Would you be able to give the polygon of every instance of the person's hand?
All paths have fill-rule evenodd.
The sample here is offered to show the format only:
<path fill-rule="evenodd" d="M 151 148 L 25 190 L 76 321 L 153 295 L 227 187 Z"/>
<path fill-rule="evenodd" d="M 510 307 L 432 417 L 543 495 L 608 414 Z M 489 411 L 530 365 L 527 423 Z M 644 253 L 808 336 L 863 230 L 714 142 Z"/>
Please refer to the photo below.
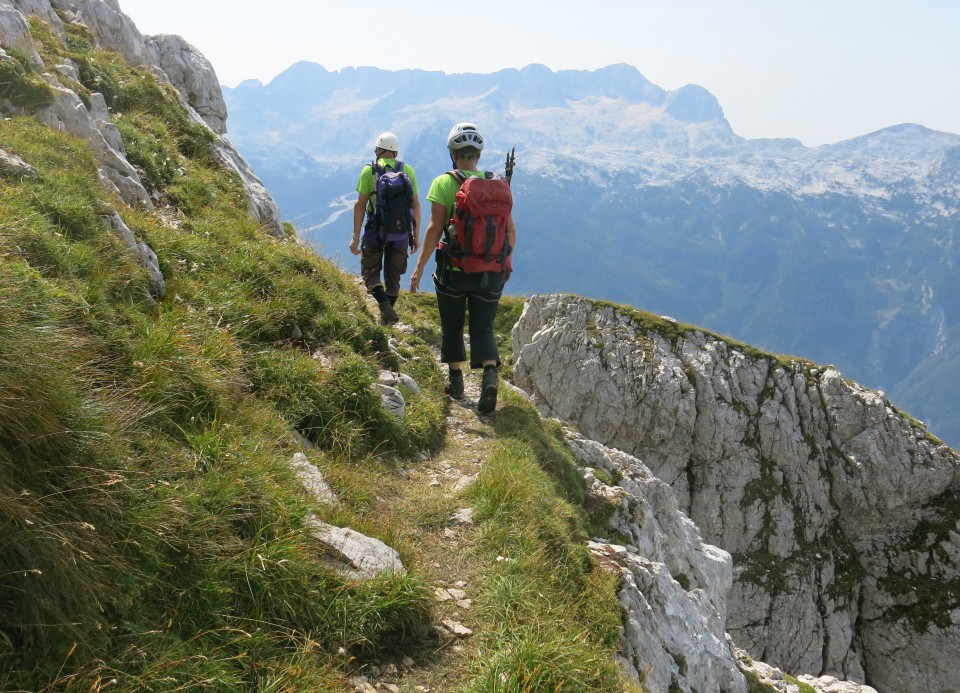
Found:
<path fill-rule="evenodd" d="M 420 242 L 418 236 L 414 235 L 411 239 L 410 244 L 411 254 L 415 254 L 420 246 Z"/>
<path fill-rule="evenodd" d="M 351 242 L 349 247 L 352 254 L 356 255 L 360 255 L 361 253 L 359 245 L 359 239 L 354 238 Z"/>
<path fill-rule="evenodd" d="M 410 280 L 410 293 L 414 294 L 418 292 L 421 273 L 419 267 L 411 273 Z"/>

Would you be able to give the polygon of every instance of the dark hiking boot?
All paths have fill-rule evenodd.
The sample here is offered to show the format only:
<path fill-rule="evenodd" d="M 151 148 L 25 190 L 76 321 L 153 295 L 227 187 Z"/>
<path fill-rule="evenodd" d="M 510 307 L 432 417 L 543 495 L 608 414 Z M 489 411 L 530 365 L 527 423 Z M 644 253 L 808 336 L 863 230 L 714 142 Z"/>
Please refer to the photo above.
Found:
<path fill-rule="evenodd" d="M 481 384 L 481 392 L 477 407 L 478 413 L 485 414 L 493 412 L 496 406 L 498 390 L 498 373 L 495 366 L 485 366 Z"/>
<path fill-rule="evenodd" d="M 455 399 L 461 399 L 464 394 L 464 380 L 463 371 L 451 369 L 449 372 L 449 382 L 447 390 L 448 394 Z"/>
<path fill-rule="evenodd" d="M 397 323 L 400 317 L 389 300 L 385 300 L 378 303 L 381 319 L 381 323 L 384 325 L 391 325 Z"/>

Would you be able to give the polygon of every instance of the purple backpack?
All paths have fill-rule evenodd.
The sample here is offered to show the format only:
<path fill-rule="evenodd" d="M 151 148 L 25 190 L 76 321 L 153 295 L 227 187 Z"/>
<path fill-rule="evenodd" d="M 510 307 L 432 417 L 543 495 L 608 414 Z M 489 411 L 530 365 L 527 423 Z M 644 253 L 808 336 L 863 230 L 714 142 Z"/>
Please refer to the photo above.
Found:
<path fill-rule="evenodd" d="M 374 191 L 371 196 L 375 199 L 375 205 L 368 205 L 367 218 L 364 230 L 364 241 L 373 243 L 382 248 L 387 242 L 397 247 L 405 247 L 410 243 L 414 227 L 413 210 L 413 185 L 400 160 L 390 169 L 375 162 L 371 163 L 374 180 Z"/>

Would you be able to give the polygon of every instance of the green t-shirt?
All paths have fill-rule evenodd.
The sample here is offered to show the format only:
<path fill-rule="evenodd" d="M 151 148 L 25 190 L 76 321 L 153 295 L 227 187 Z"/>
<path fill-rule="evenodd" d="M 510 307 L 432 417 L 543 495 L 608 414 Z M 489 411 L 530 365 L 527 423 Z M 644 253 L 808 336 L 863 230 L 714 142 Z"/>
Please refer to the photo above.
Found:
<path fill-rule="evenodd" d="M 460 181 L 456 178 L 448 173 L 444 173 L 433 180 L 427 196 L 428 202 L 435 202 L 446 206 L 446 213 L 445 220 L 449 221 L 452 215 L 457 193 L 461 185 Z M 461 171 L 465 176 L 472 177 L 484 177 L 484 171 Z"/>
<path fill-rule="evenodd" d="M 375 203 L 373 169 L 372 164 L 367 164 L 362 170 L 356 188 L 357 192 L 368 196 L 368 209 L 372 210 Z M 412 186 L 414 195 L 418 196 L 418 186 L 414 170 L 408 164 L 404 163 L 402 168 L 409 178 Z M 395 158 L 380 158 L 377 163 L 390 169 L 393 170 L 397 161 Z"/>

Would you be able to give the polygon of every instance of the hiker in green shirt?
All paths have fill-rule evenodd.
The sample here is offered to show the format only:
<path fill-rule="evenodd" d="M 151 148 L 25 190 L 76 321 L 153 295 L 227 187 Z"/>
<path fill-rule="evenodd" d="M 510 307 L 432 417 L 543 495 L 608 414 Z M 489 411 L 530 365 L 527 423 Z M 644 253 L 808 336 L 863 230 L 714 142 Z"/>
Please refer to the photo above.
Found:
<path fill-rule="evenodd" d="M 485 414 L 494 411 L 497 402 L 499 355 L 493 327 L 504 286 L 510 275 L 510 257 L 516 242 L 516 226 L 511 213 L 507 213 L 498 233 L 503 249 L 500 255 L 477 272 L 476 263 L 482 261 L 472 256 L 473 264 L 467 262 L 462 252 L 457 257 L 451 249 L 454 208 L 458 193 L 469 178 L 497 178 L 478 169 L 484 139 L 475 124 L 459 122 L 448 135 L 448 147 L 454 171 L 445 173 L 433 180 L 426 199 L 431 203 L 431 212 L 417 264 L 410 278 L 410 292 L 416 293 L 429 256 L 436 250 L 437 269 L 433 277 L 441 323 L 441 361 L 448 364 L 449 374 L 448 393 L 458 400 L 464 395 L 463 365 L 467 358 L 463 335 L 469 312 L 470 368 L 484 368 L 477 410 Z"/>
<path fill-rule="evenodd" d="M 419 247 L 420 207 L 415 171 L 408 164 L 398 161 L 399 141 L 394 133 L 384 132 L 377 138 L 375 146 L 376 161 L 362 169 L 357 186 L 358 197 L 354 207 L 353 224 L 353 236 L 350 246 L 351 253 L 361 256 L 361 275 L 367 290 L 377 302 L 383 325 L 389 325 L 400 321 L 395 307 L 400 291 L 400 277 L 407 271 L 408 249 L 415 253 Z M 378 201 L 378 189 L 387 199 Z M 400 177 L 389 174 L 402 172 Z"/>

